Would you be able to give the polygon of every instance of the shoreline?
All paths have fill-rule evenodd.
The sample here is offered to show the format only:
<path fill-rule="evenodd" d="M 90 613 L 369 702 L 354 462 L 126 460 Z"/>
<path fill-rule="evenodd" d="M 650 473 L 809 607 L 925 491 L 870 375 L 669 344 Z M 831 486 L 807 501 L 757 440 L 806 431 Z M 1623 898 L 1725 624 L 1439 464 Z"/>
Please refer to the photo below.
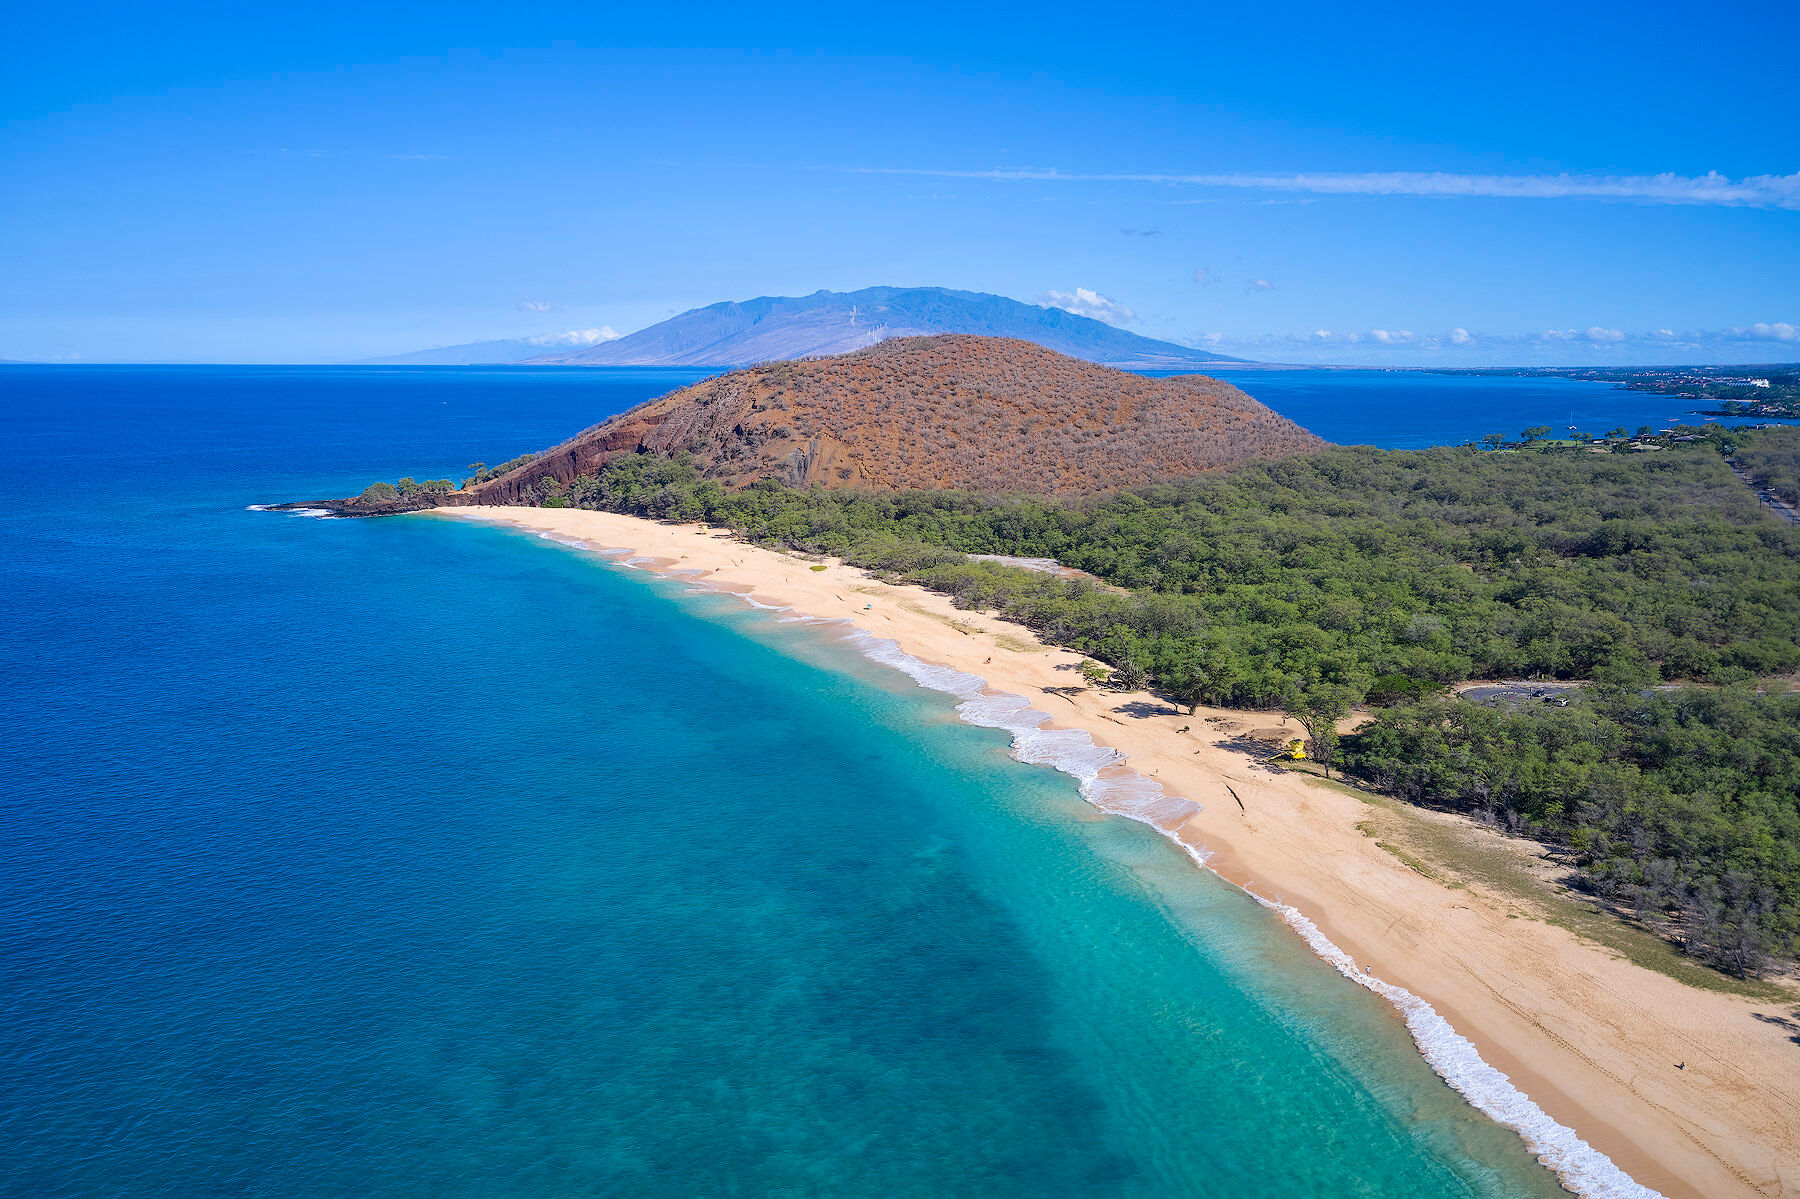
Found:
<path fill-rule="evenodd" d="M 1800 1193 L 1800 1052 L 1782 1022 L 1794 1005 L 1762 1004 L 1685 986 L 1519 910 L 1507 897 L 1426 876 L 1366 831 L 1369 803 L 1298 773 L 1272 770 L 1218 738 L 1246 714 L 1203 708 L 1188 716 L 1146 693 L 1096 692 L 1070 687 L 1080 655 L 1041 643 L 1029 630 L 915 587 L 887 584 L 835 561 L 820 565 L 738 540 L 728 532 L 584 510 L 470 506 L 431 514 L 514 525 L 575 548 L 604 552 L 609 560 L 742 597 L 757 607 L 790 609 L 790 619 L 841 624 L 865 654 L 957 699 L 964 720 L 1013 732 L 1015 757 L 1055 765 L 1082 782 L 1082 795 L 1101 809 L 1151 824 L 1208 869 L 1270 907 L 1342 975 L 1388 998 L 1431 1066 L 1476 1107 L 1512 1129 L 1572 1190 L 1589 1195 L 1778 1196 Z"/>

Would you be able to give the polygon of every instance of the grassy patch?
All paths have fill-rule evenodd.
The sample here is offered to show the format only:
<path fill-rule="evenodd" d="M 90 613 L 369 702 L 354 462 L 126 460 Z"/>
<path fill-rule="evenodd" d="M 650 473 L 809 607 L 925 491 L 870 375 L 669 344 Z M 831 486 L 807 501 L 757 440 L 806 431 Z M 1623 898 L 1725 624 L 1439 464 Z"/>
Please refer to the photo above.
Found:
<path fill-rule="evenodd" d="M 1358 822 L 1357 829 L 1417 873 L 1447 886 L 1471 887 L 1495 899 L 1517 905 L 1525 915 L 1562 928 L 1629 961 L 1692 987 L 1764 1001 L 1791 1000 L 1793 990 L 1776 982 L 1740 979 L 1718 972 L 1686 956 L 1654 932 L 1620 918 L 1541 878 L 1530 866 L 1526 849 L 1517 843 L 1501 843 L 1451 822 L 1433 819 L 1392 798 L 1364 791 L 1295 764 L 1288 767 L 1311 775 L 1311 783 L 1356 796 L 1372 808 L 1371 818 Z"/>
<path fill-rule="evenodd" d="M 899 606 L 910 612 L 923 616 L 943 624 L 964 635 L 973 636 L 980 630 L 969 623 L 934 611 L 912 600 L 901 600 Z"/>

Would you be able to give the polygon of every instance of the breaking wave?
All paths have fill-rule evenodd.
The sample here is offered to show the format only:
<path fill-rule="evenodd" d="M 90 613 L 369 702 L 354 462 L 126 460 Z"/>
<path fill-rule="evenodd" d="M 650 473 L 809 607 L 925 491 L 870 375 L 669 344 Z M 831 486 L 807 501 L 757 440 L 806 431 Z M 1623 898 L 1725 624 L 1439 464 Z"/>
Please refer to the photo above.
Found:
<path fill-rule="evenodd" d="M 1051 728 L 1052 717 L 1019 695 L 992 690 L 981 677 L 908 655 L 893 639 L 875 637 L 847 621 L 793 614 L 791 606 L 769 603 L 753 596 L 702 583 L 688 589 L 733 594 L 755 608 L 786 613 L 783 623 L 842 623 L 845 639 L 867 658 L 901 671 L 921 686 L 956 698 L 958 715 L 967 724 L 1008 731 L 1016 760 L 1050 766 L 1077 779 L 1082 797 L 1098 809 L 1144 823 L 1176 842 L 1198 865 L 1209 868 L 1210 851 L 1179 837 L 1180 827 L 1203 809 L 1197 802 L 1165 793 L 1160 783 L 1131 770 L 1123 753 L 1097 744 L 1085 730 Z M 1298 909 L 1245 888 L 1247 894 L 1281 917 L 1313 951 L 1347 978 L 1387 1000 L 1400 1013 L 1418 1049 L 1431 1068 L 1477 1110 L 1517 1133 L 1533 1154 L 1575 1194 L 1593 1199 L 1665 1199 L 1661 1194 L 1637 1182 L 1572 1129 L 1557 1122 L 1492 1065 L 1423 998 L 1368 974 Z M 601 550 L 623 564 L 643 569 L 654 559 L 627 556 L 629 551 Z"/>

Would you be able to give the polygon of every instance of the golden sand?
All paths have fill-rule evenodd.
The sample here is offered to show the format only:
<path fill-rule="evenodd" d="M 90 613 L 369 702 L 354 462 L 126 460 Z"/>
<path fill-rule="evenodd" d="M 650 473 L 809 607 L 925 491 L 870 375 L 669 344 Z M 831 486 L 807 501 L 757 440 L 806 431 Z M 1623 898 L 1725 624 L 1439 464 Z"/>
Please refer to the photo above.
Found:
<path fill-rule="evenodd" d="M 722 531 L 580 510 L 472 507 L 440 510 L 443 515 L 500 521 L 657 559 L 644 565 L 692 571 L 695 578 L 815 617 L 844 619 L 917 657 L 979 676 L 1129 756 L 1131 767 L 1205 808 L 1179 830 L 1181 839 L 1214 852 L 1209 865 L 1225 878 L 1294 906 L 1372 974 L 1422 997 L 1554 1119 L 1572 1128 L 1641 1183 L 1671 1197 L 1800 1196 L 1800 1044 L 1795 1043 L 1794 1003 L 1762 1003 L 1685 985 L 1549 922 L 1518 894 L 1474 880 L 1456 885 L 1429 865 L 1389 848 L 1370 830 L 1405 816 L 1308 775 L 1266 766 L 1233 739 L 1277 723 L 1267 714 L 1206 709 L 1185 715 L 1152 695 L 1070 689 L 1079 655 L 1042 644 L 1029 630 L 988 615 L 957 610 L 945 596 L 880 582 L 839 562 L 826 566 L 738 541 Z M 1526 861 L 1532 848 L 1449 817 L 1429 817 L 1454 833 Z"/>

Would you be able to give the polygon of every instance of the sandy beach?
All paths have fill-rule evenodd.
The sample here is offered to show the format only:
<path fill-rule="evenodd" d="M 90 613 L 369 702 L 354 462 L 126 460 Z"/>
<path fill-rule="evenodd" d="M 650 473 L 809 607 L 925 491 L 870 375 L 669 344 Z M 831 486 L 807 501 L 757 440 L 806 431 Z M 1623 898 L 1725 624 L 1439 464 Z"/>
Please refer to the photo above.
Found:
<path fill-rule="evenodd" d="M 1205 709 L 1187 715 L 1153 695 L 1080 690 L 1079 654 L 1043 645 L 1029 630 L 985 614 L 958 610 L 943 595 L 883 583 L 835 561 L 825 566 L 744 543 L 719 530 L 578 510 L 467 507 L 437 511 L 446 517 L 502 521 L 602 548 L 630 549 L 650 569 L 692 572 L 688 577 L 814 617 L 843 619 L 920 659 L 971 673 L 1128 756 L 1130 767 L 1204 808 L 1177 830 L 1180 841 L 1212 853 L 1208 865 L 1226 879 L 1293 907 L 1370 974 L 1422 998 L 1553 1119 L 1570 1128 L 1644 1186 L 1674 1197 L 1800 1196 L 1800 1000 L 1756 1001 L 1683 984 L 1561 926 L 1507 880 L 1542 868 L 1528 846 L 1454 817 L 1414 812 L 1302 774 L 1264 765 L 1239 735 L 1280 723 L 1278 715 Z M 1453 845 L 1466 860 L 1490 863 L 1491 872 L 1458 873 L 1433 863 L 1431 845 Z"/>

